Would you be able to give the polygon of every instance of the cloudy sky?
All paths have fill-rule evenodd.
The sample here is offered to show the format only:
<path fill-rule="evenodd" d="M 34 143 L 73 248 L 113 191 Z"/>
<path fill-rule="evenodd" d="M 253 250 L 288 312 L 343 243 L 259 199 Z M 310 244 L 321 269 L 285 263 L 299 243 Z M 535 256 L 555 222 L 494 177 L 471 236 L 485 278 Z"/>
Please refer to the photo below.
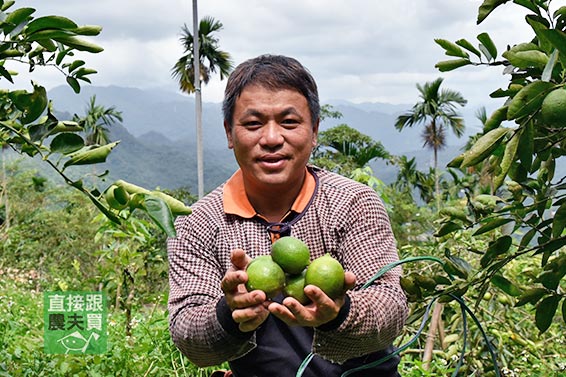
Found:
<path fill-rule="evenodd" d="M 318 83 L 322 103 L 336 98 L 356 102 L 414 103 L 419 96 L 414 84 L 433 80 L 440 76 L 445 78 L 444 86 L 462 92 L 471 106 L 490 105 L 489 93 L 508 82 L 508 77 L 503 76 L 500 68 L 468 67 L 448 73 L 440 73 L 433 67 L 436 62 L 447 59 L 442 49 L 433 42 L 436 37 L 454 41 L 463 37 L 477 45 L 476 36 L 482 32 L 489 32 L 501 52 L 507 45 L 527 41 L 533 34 L 524 21 L 522 8 L 510 3 L 501 6 L 480 25 L 475 22 L 481 0 L 341 0 L 199 0 L 198 17 L 211 16 L 223 22 L 224 28 L 218 35 L 221 48 L 231 54 L 236 64 L 263 53 L 285 54 L 296 57 L 312 72 Z M 68 17 L 80 24 L 102 25 L 104 31 L 93 41 L 105 48 L 103 53 L 86 56 L 87 64 L 100 73 L 92 77 L 94 86 L 114 85 L 143 88 L 166 88 L 175 92 L 177 88 L 169 70 L 183 53 L 179 40 L 181 27 L 185 23 L 192 28 L 192 0 L 99 0 L 90 2 L 62 0 L 16 0 L 16 6 L 30 6 L 37 9 L 35 16 L 54 14 Z M 43 69 L 34 73 L 34 79 L 48 88 L 65 83 L 63 77 L 52 69 Z M 203 89 L 203 101 L 220 103 L 225 83 L 216 79 Z M 29 81 L 23 74 L 19 79 Z"/>

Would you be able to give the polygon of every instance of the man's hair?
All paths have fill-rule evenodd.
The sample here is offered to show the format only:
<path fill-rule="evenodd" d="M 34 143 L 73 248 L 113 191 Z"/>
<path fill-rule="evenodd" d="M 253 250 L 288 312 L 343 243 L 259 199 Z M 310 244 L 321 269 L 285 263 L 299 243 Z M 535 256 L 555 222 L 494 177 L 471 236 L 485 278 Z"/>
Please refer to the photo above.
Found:
<path fill-rule="evenodd" d="M 231 129 L 233 121 L 233 115 L 236 101 L 246 87 L 252 85 L 257 85 L 270 90 L 288 89 L 295 90 L 302 94 L 306 99 L 308 104 L 313 126 L 320 116 L 320 107 L 317 86 L 315 80 L 307 69 L 299 62 L 294 58 L 278 55 L 272 55 L 266 54 L 245 61 L 236 67 L 229 77 L 226 86 L 223 104 L 223 111 L 224 119 Z"/>

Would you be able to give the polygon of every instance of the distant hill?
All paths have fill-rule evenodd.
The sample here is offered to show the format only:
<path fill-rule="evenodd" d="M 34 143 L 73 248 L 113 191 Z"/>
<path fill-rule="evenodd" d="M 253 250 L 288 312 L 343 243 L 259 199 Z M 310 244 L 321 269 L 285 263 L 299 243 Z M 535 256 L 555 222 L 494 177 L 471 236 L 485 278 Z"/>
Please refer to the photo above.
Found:
<path fill-rule="evenodd" d="M 172 189 L 187 186 L 193 193 L 197 191 L 196 178 L 196 155 L 194 101 L 192 97 L 177 93 L 110 86 L 106 87 L 84 86 L 78 96 L 68 86 L 60 86 L 49 91 L 49 97 L 53 102 L 56 112 L 65 114 L 69 118 L 74 114 L 83 115 L 91 96 L 96 95 L 97 103 L 108 107 L 113 106 L 123 114 L 123 123 L 112 127 L 111 140 L 121 140 L 120 144 L 110 155 L 108 161 L 96 169 L 101 172 L 108 168 L 112 174 L 108 179 L 119 178 L 150 188 L 158 187 Z M 340 100 L 329 103 L 344 116 L 340 119 L 326 119 L 321 126 L 321 131 L 338 124 L 345 123 L 380 142 L 393 154 L 404 154 L 410 157 L 416 156 L 420 169 L 429 169 L 432 153 L 422 149 L 421 127 L 410 128 L 399 132 L 393 127 L 397 114 L 410 109 L 412 105 L 395 105 L 380 103 L 355 104 Z M 203 103 L 203 141 L 205 176 L 205 191 L 209 191 L 228 178 L 237 167 L 232 151 L 228 149 L 222 123 L 221 103 Z M 396 177 L 396 168 L 377 161 L 372 164 L 377 176 L 386 182 L 391 182 Z M 451 146 L 440 154 L 441 163 L 446 163 L 454 157 L 468 138 L 449 140 Z"/>

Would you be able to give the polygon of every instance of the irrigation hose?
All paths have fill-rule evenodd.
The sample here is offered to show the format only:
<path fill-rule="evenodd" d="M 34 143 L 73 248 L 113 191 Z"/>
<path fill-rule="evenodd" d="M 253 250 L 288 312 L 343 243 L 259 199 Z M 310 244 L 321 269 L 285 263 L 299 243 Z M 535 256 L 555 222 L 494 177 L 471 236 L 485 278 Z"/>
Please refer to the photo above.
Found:
<path fill-rule="evenodd" d="M 468 329 L 467 320 L 467 315 L 470 315 L 480 331 L 488 349 L 492 360 L 496 377 L 501 377 L 501 373 L 497 361 L 496 354 L 490 341 L 479 320 L 461 298 L 449 292 L 448 295 L 459 303 L 462 313 L 463 348 L 460 354 L 458 362 L 451 377 L 456 377 L 463 365 L 465 355 Z M 420 325 L 415 335 L 406 343 L 398 348 L 392 353 L 378 360 L 349 370 L 343 373 L 340 377 L 345 377 L 362 370 L 371 368 L 379 365 L 402 352 L 416 342 L 423 331 L 429 318 L 431 309 L 434 303 L 438 300 L 439 296 L 432 299 L 427 305 Z M 418 256 L 403 259 L 387 265 L 380 270 L 362 286 L 362 289 L 369 287 L 378 279 L 393 268 L 406 263 L 421 261 L 431 261 L 444 265 L 444 262 L 439 258 L 431 256 Z M 312 359 L 315 355 L 311 352 L 305 358 L 299 367 L 297 371 L 296 377 L 301 377 Z M 448 274 L 452 282 L 453 276 Z"/>

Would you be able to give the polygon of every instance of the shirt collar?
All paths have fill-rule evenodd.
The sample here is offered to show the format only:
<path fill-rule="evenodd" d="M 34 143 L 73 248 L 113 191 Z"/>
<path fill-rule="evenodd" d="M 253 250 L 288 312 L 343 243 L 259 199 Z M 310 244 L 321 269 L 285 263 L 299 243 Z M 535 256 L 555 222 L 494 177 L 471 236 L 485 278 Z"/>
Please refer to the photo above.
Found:
<path fill-rule="evenodd" d="M 225 214 L 233 214 L 245 218 L 252 218 L 259 215 L 250 203 L 245 191 L 242 171 L 239 168 L 229 179 L 224 186 L 223 191 L 223 205 Z M 297 213 L 301 213 L 305 209 L 314 193 L 316 186 L 316 182 L 311 172 L 305 168 L 306 172 L 305 179 L 300 191 L 292 205 L 291 210 Z"/>

